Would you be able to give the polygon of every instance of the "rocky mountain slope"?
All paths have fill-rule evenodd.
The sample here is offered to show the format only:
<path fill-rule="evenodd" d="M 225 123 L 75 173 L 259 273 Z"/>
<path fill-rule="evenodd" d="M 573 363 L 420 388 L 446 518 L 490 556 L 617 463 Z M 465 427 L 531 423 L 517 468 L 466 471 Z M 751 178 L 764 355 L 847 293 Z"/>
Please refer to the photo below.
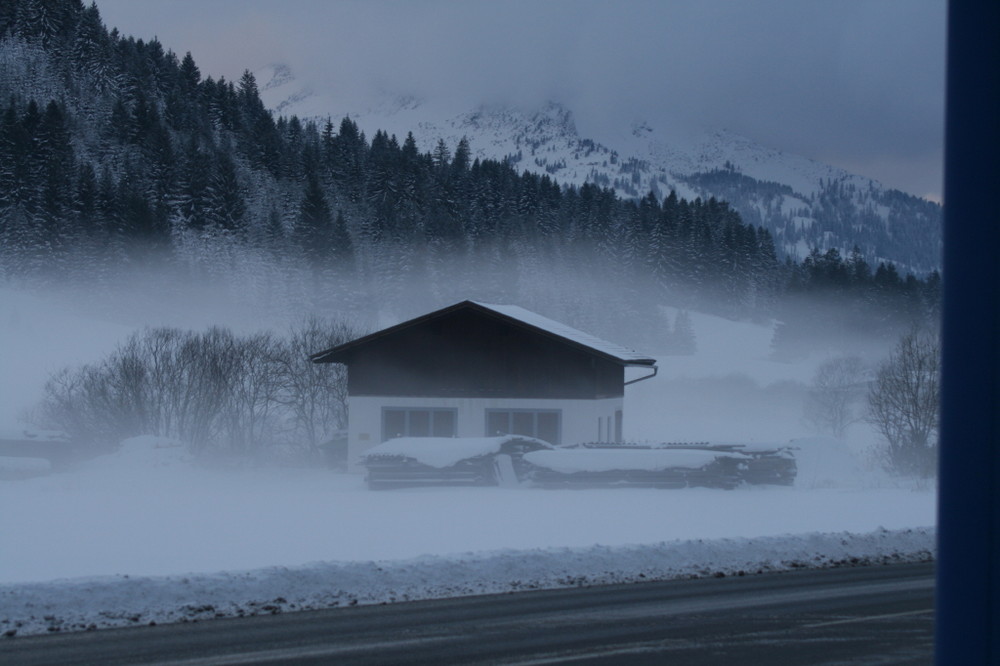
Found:
<path fill-rule="evenodd" d="M 778 251 L 801 260 L 813 249 L 837 248 L 846 256 L 856 245 L 869 263 L 890 261 L 919 274 L 940 268 L 941 234 L 941 206 L 883 185 L 875 181 L 813 160 L 771 149 L 726 130 L 696 132 L 641 120 L 623 121 L 618 129 L 596 136 L 584 136 L 577 128 L 572 110 L 554 101 L 534 110 L 489 105 L 458 112 L 444 104 L 416 98 L 386 96 L 383 102 L 364 108 L 353 108 L 336 96 L 318 91 L 299 81 L 287 66 L 279 65 L 257 72 L 263 103 L 278 114 L 323 122 L 349 115 L 370 136 L 379 128 L 402 139 L 411 131 L 420 149 L 430 152 L 441 139 L 452 148 L 465 136 L 475 157 L 508 160 L 519 169 L 548 174 L 563 184 L 593 183 L 614 189 L 622 198 L 639 198 L 652 192 L 661 198 L 673 190 L 686 199 L 715 197 L 729 202 L 747 223 L 763 226 L 773 234 Z"/>

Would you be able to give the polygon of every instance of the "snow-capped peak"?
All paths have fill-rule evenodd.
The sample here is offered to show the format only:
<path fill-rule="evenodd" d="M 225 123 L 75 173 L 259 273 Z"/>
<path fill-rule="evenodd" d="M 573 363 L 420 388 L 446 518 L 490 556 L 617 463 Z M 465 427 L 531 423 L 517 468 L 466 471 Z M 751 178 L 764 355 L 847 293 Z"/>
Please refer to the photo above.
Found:
<path fill-rule="evenodd" d="M 453 147 L 465 137 L 475 158 L 505 160 L 517 169 L 548 174 L 564 186 L 590 183 L 614 189 L 622 198 L 638 198 L 652 192 L 661 198 L 673 191 L 687 199 L 713 197 L 728 202 L 750 224 L 763 226 L 773 234 L 778 251 L 803 259 L 812 248 L 837 248 L 846 254 L 857 245 L 870 263 L 890 259 L 909 271 L 926 272 L 940 267 L 941 206 L 885 187 L 875 181 L 817 161 L 771 148 L 729 130 L 693 128 L 670 117 L 624 119 L 620 122 L 579 123 L 572 109 L 554 100 L 533 109 L 493 104 L 462 109 L 443 101 L 385 93 L 376 104 L 354 106 L 298 82 L 287 66 L 273 66 L 259 77 L 267 80 L 261 93 L 266 105 L 277 113 L 320 122 L 350 116 L 370 136 L 380 129 L 401 138 L 412 132 L 420 150 L 430 152 L 441 139 Z"/>

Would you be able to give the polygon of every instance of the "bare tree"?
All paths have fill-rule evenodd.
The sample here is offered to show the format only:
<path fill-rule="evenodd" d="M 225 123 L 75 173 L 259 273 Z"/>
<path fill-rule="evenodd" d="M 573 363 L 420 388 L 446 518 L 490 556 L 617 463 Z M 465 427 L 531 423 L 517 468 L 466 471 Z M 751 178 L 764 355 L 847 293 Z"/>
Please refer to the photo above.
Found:
<path fill-rule="evenodd" d="M 354 328 L 342 322 L 333 322 L 310 316 L 292 328 L 284 344 L 281 401 L 290 411 L 296 438 L 314 453 L 320 444 L 347 425 L 347 376 L 345 367 L 338 364 L 316 365 L 309 359 L 311 355 L 351 340 L 359 335 Z"/>
<path fill-rule="evenodd" d="M 868 395 L 868 418 L 887 443 L 886 460 L 891 470 L 904 474 L 915 474 L 926 477 L 934 473 L 937 449 L 939 406 L 940 345 L 937 336 L 928 333 L 912 332 L 900 339 L 890 357 L 880 365 Z"/>
<path fill-rule="evenodd" d="M 350 326 L 312 318 L 293 328 L 286 340 L 265 332 L 242 337 L 218 326 L 200 334 L 167 328 L 147 329 L 134 334 L 101 363 L 61 371 L 49 379 L 38 413 L 46 426 L 65 430 L 82 443 L 91 444 L 95 450 L 108 449 L 124 438 L 146 433 L 185 440 L 195 453 L 213 449 L 239 455 L 255 455 L 269 445 L 295 444 L 313 452 L 347 422 L 346 370 L 342 367 L 316 366 L 308 356 L 356 337 Z"/>
<path fill-rule="evenodd" d="M 54 427 L 70 433 L 79 445 L 97 452 L 110 448 L 110 443 L 118 441 L 129 433 L 117 420 L 107 418 L 108 413 L 112 411 L 108 388 L 103 379 L 102 367 L 86 365 L 79 368 L 62 370 L 50 377 L 44 388 L 45 397 L 35 414 L 44 427 Z"/>
<path fill-rule="evenodd" d="M 226 362 L 228 372 L 225 384 L 225 401 L 220 414 L 229 449 L 234 452 L 254 454 L 274 442 L 281 418 L 278 397 L 282 387 L 280 343 L 269 333 L 259 333 L 240 339 L 231 339 L 229 345 L 217 355 Z"/>
<path fill-rule="evenodd" d="M 821 431 L 828 432 L 838 438 L 843 438 L 847 428 L 862 419 L 862 404 L 866 393 L 869 368 L 862 358 L 855 356 L 831 358 L 819 366 L 816 372 L 804 406 L 805 417 Z"/>

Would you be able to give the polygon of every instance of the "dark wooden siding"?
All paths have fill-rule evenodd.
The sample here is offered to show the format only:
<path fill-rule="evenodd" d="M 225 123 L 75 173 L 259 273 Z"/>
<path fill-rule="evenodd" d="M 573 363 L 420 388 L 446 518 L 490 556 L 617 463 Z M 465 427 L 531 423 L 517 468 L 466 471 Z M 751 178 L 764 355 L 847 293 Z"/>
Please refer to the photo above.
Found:
<path fill-rule="evenodd" d="M 345 359 L 349 367 L 349 392 L 353 395 L 382 395 L 448 397 L 497 397 L 593 399 L 623 395 L 624 369 L 622 365 L 571 347 L 559 341 L 509 323 L 471 311 L 457 311 L 447 316 L 425 322 L 369 343 L 349 353 Z"/>

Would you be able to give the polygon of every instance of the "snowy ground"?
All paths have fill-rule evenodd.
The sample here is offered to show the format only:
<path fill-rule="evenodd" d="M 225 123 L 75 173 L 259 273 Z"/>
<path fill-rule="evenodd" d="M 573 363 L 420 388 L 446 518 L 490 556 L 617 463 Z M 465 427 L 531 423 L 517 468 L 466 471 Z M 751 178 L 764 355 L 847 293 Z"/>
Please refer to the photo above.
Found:
<path fill-rule="evenodd" d="M 366 491 L 360 477 L 335 474 L 325 469 L 211 469 L 196 465 L 168 442 L 144 437 L 128 443 L 120 452 L 71 471 L 50 473 L 40 461 L 0 459 L 0 632 L 32 633 L 360 603 L 591 583 L 631 581 L 850 562 L 924 559 L 933 549 L 936 498 L 933 486 L 898 482 L 872 470 L 863 457 L 871 435 L 855 429 L 847 442 L 816 438 L 797 440 L 800 470 L 797 485 L 792 488 L 559 490 L 491 488 Z M 771 329 L 692 313 L 699 351 L 695 357 L 663 357 L 658 378 L 629 386 L 625 404 L 626 437 L 633 440 L 783 442 L 809 434 L 801 419 L 801 395 L 821 357 L 797 364 L 777 364 L 767 359 Z M 134 328 L 130 323 L 113 323 L 47 310 L 44 301 L 4 288 L 0 292 L 0 342 L 19 353 L 0 355 L 0 425 L 14 427 L 19 413 L 36 399 L 46 373 L 66 363 L 97 360 Z"/>
<path fill-rule="evenodd" d="M 789 488 L 748 487 L 731 491 L 634 489 L 561 491 L 491 488 L 366 491 L 360 478 L 317 469 L 212 470 L 193 465 L 180 450 L 154 438 L 138 438 L 115 455 L 93 461 L 80 470 L 0 483 L 0 535 L 0 632 L 16 629 L 19 635 L 50 630 L 123 625 L 245 613 L 592 583 L 634 581 L 725 572 L 768 570 L 851 561 L 897 561 L 928 558 L 933 548 L 935 493 L 921 488 L 866 485 L 817 473 L 809 466 L 823 458 L 836 459 L 837 446 L 829 440 L 809 440 L 802 484 Z"/>
<path fill-rule="evenodd" d="M 644 545 L 510 550 L 385 561 L 323 562 L 296 567 L 276 566 L 248 571 L 154 577 L 124 576 L 74 579 L 44 583 L 0 586 L 0 634 L 8 637 L 58 631 L 74 631 L 325 608 L 538 589 L 782 571 L 804 567 L 865 565 L 931 560 L 934 540 L 932 527 L 860 534 L 838 533 L 667 542 Z"/>

